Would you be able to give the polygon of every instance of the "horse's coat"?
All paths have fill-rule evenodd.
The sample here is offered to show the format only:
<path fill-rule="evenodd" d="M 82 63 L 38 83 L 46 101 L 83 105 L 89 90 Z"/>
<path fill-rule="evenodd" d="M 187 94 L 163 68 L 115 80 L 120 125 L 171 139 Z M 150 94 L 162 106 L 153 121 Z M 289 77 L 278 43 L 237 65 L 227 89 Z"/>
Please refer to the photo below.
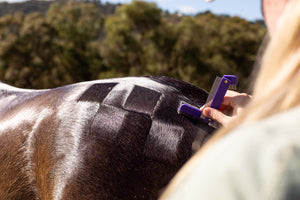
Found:
<path fill-rule="evenodd" d="M 164 77 L 134 77 L 127 78 L 111 79 L 80 83 L 49 90 L 22 90 L 0 83 L 0 199 L 41 199 L 45 200 L 74 199 L 83 199 L 122 200 L 130 199 L 147 200 L 156 199 L 160 191 L 192 154 L 192 144 L 197 139 L 202 144 L 214 130 L 206 124 L 192 121 L 178 114 L 177 110 L 181 100 L 198 107 L 204 104 L 207 97 L 207 92 L 187 83 Z"/>

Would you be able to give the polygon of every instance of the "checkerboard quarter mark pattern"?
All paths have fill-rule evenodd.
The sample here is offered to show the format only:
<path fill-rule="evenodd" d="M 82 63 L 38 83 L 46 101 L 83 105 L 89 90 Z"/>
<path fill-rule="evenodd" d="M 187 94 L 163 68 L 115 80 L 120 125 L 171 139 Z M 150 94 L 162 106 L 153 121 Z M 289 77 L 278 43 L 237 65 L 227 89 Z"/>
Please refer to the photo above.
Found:
<path fill-rule="evenodd" d="M 94 119 L 91 126 L 91 134 L 96 134 L 104 139 L 108 141 L 118 141 L 123 134 L 130 132 L 132 133 L 139 129 L 139 133 L 144 133 L 144 139 L 140 138 L 144 143 L 149 133 L 152 122 L 153 113 L 162 95 L 159 91 L 151 89 L 132 83 L 116 82 L 110 83 L 98 83 L 91 86 L 82 94 L 78 101 L 87 101 L 98 102 L 100 106 Z"/>
<path fill-rule="evenodd" d="M 197 134 L 204 138 L 210 133 L 205 124 L 196 124 L 177 113 L 178 105 L 183 99 L 192 102 L 197 105 L 203 103 L 201 97 L 207 95 L 205 91 L 182 82 L 171 79 L 161 79 L 140 77 L 127 79 L 112 79 L 93 83 L 81 94 L 77 100 L 98 103 L 99 107 L 95 115 L 86 128 L 80 144 L 84 160 L 82 164 L 84 168 L 83 175 L 75 176 L 72 182 L 85 183 L 92 179 L 97 183 L 97 190 L 91 186 L 91 193 L 98 194 L 97 198 L 125 200 L 129 199 L 152 200 L 157 198 L 158 191 L 165 186 L 184 163 L 192 155 L 192 144 Z M 76 191 L 87 192 L 87 188 L 79 188 L 75 185 L 71 187 Z"/>
<path fill-rule="evenodd" d="M 79 101 L 86 101 L 97 102 L 101 103 L 103 100 L 107 95 L 113 88 L 113 87 L 118 84 L 113 82 L 111 83 L 101 83 L 95 84 L 89 87 L 81 96 L 78 100 Z"/>
<path fill-rule="evenodd" d="M 134 86 L 133 90 L 132 91 L 128 97 L 124 107 L 127 110 L 145 114 L 150 115 L 152 115 L 154 110 L 156 106 L 159 102 L 159 100 L 162 94 L 154 90 L 139 86 Z"/>
<path fill-rule="evenodd" d="M 90 137 L 99 138 L 99 142 L 105 146 L 104 148 L 112 148 L 117 147 L 129 151 L 138 151 L 142 152 L 146 141 L 152 126 L 153 116 L 156 106 L 158 106 L 163 95 L 159 91 L 135 84 L 134 82 L 121 82 L 101 83 L 97 83 L 91 86 L 79 97 L 78 101 L 83 101 L 98 102 L 100 105 L 91 125 Z M 141 149 L 136 148 L 131 150 L 131 147 L 138 143 L 142 143 L 143 145 L 138 147 Z M 121 146 L 127 144 L 127 148 Z M 151 79 L 147 81 L 153 82 Z M 110 155 L 109 151 L 106 152 Z"/>
<path fill-rule="evenodd" d="M 194 139 L 193 135 L 197 133 L 199 127 L 189 124 L 189 122 L 176 112 L 182 98 L 189 98 L 193 95 L 189 93 L 180 94 L 189 90 L 201 97 L 206 93 L 189 84 L 171 79 L 163 80 L 158 80 L 145 78 L 143 83 L 138 82 L 139 78 L 127 81 L 122 79 L 116 81 L 101 83 L 96 83 L 90 86 L 80 97 L 77 101 L 87 101 L 98 102 L 100 105 L 96 115 L 91 125 L 91 134 L 94 134 L 94 137 L 101 137 L 107 141 L 119 141 L 123 134 L 130 132 L 132 134 L 138 129 L 140 133 L 144 133 L 143 137 L 138 136 L 144 144 L 144 156 L 153 159 L 161 159 L 173 163 L 183 163 L 190 154 L 188 150 L 184 149 L 184 146 L 189 146 Z M 111 145 L 116 145 L 112 142 Z M 128 119 L 135 119 L 131 121 Z M 156 151 L 160 152 L 158 155 Z"/>
<path fill-rule="evenodd" d="M 78 101 L 83 101 L 100 102 L 101 106 L 106 105 L 121 108 L 125 110 L 139 113 L 148 115 L 152 115 L 153 112 L 162 94 L 160 92 L 144 87 L 137 85 L 126 85 L 122 87 L 122 83 L 116 83 L 98 83 L 91 86 L 87 89 L 87 91 L 82 94 Z"/>

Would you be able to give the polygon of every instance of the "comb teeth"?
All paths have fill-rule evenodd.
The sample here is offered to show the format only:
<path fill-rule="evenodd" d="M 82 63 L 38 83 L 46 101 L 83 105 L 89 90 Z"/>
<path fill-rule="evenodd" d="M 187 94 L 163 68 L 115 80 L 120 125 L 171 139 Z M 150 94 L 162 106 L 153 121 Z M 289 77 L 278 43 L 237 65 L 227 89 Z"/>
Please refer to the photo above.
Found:
<path fill-rule="evenodd" d="M 237 90 L 237 86 L 235 85 L 230 85 L 228 89 L 229 90 L 235 90 L 233 91 Z"/>
<path fill-rule="evenodd" d="M 213 99 L 218 88 L 221 81 L 221 77 L 217 76 L 215 79 L 213 84 L 209 93 L 209 95 L 205 103 L 205 104 L 209 102 Z"/>

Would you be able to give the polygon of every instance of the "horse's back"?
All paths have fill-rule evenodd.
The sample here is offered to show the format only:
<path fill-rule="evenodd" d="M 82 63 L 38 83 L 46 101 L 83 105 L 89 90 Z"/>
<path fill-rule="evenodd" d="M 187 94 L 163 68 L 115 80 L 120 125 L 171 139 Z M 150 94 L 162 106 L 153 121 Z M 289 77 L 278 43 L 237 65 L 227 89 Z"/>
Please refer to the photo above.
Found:
<path fill-rule="evenodd" d="M 197 123 L 178 114 L 177 110 L 181 100 L 200 107 L 208 96 L 206 92 L 187 83 L 164 77 L 131 77 L 133 78 L 110 79 L 76 84 L 49 90 L 35 91 L 29 90 L 0 92 L 0 177 L 4 179 L 0 184 L 0 195 L 9 199 L 17 199 L 21 196 L 25 199 L 156 199 L 160 189 L 165 186 L 177 171 L 191 155 L 193 142 L 197 133 L 202 143 L 210 134 L 212 129 L 205 124 Z"/>

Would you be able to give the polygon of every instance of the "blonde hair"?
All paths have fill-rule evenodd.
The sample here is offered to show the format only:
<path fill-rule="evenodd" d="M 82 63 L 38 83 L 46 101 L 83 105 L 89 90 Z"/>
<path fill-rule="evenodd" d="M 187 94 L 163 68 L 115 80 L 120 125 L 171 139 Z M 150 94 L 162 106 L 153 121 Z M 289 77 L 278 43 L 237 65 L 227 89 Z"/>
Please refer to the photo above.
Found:
<path fill-rule="evenodd" d="M 164 197 L 169 193 L 172 192 L 172 188 L 176 186 L 184 178 L 186 174 L 190 172 L 195 162 L 201 155 L 205 151 L 214 143 L 223 137 L 236 127 L 242 124 L 247 124 L 255 122 L 273 115 L 288 110 L 297 106 L 300 104 L 300 1 L 296 0 L 289 0 L 279 20 L 275 31 L 264 52 L 260 65 L 260 70 L 254 87 L 252 100 L 240 116 L 229 125 L 229 126 L 218 131 L 198 153 L 189 161 L 172 182 Z"/>

